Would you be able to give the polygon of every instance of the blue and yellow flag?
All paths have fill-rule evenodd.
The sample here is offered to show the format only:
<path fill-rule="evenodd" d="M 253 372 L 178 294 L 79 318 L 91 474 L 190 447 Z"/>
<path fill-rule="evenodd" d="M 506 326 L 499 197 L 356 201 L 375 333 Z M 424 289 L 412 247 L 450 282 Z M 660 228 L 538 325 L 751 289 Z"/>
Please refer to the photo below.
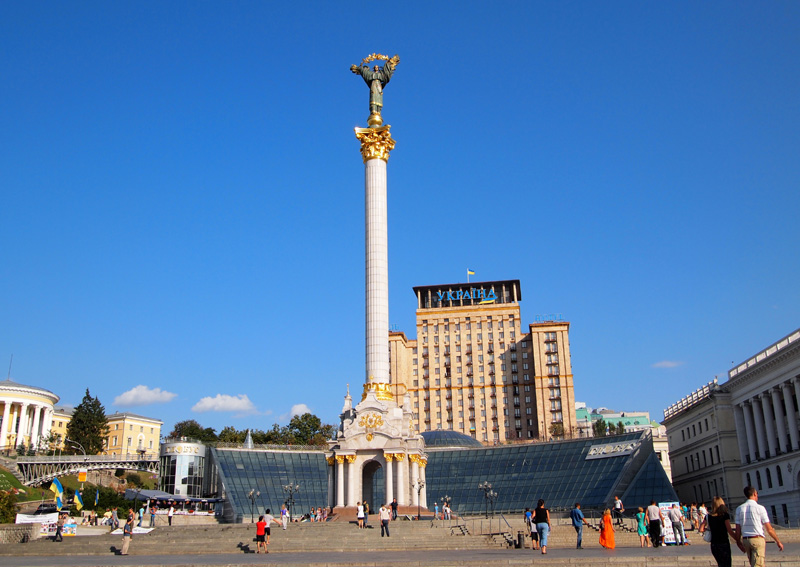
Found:
<path fill-rule="evenodd" d="M 56 498 L 60 497 L 63 493 L 63 487 L 58 479 L 54 478 L 51 483 L 50 488 Z"/>
<path fill-rule="evenodd" d="M 96 492 L 96 494 L 94 502 L 95 508 L 98 504 L 99 500 L 99 487 Z"/>
<path fill-rule="evenodd" d="M 467 272 L 468 275 L 475 275 L 475 274 L 474 270 L 468 269 Z"/>
<path fill-rule="evenodd" d="M 78 511 L 80 511 L 84 506 L 81 493 L 76 491 L 74 500 L 75 502 L 75 506 Z"/>
<path fill-rule="evenodd" d="M 58 479 L 54 478 L 50 485 L 50 489 L 54 494 L 54 499 L 56 503 L 57 510 L 61 511 L 62 504 L 63 487 Z"/>

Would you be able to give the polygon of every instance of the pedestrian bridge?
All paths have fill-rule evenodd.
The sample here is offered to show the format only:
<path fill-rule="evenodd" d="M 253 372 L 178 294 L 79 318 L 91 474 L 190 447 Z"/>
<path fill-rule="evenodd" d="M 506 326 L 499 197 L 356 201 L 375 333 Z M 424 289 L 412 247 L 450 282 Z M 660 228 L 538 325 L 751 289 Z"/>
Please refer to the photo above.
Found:
<path fill-rule="evenodd" d="M 159 473 L 159 460 L 157 455 L 145 455 L 137 454 L 105 455 L 66 455 L 44 456 L 21 456 L 16 459 L 18 471 L 23 478 L 23 484 L 28 486 L 37 485 L 63 475 L 76 474 L 82 470 L 91 471 L 113 469 L 139 470 L 155 474 Z"/>

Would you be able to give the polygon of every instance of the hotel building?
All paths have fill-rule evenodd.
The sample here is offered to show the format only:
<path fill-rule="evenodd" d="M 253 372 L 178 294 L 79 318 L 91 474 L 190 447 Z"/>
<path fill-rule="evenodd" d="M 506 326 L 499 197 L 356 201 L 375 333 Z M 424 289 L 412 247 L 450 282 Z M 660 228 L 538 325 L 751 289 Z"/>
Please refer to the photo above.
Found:
<path fill-rule="evenodd" d="M 523 330 L 520 315 L 520 280 L 497 281 L 414 287 L 417 299 L 416 322 L 417 340 L 408 339 L 404 333 L 390 333 L 390 373 L 395 394 L 399 397 L 410 394 L 413 410 L 413 420 L 418 432 L 443 429 L 461 432 L 489 445 L 518 440 L 542 440 L 577 436 L 569 340 L 569 322 L 545 321 L 530 324 Z"/>

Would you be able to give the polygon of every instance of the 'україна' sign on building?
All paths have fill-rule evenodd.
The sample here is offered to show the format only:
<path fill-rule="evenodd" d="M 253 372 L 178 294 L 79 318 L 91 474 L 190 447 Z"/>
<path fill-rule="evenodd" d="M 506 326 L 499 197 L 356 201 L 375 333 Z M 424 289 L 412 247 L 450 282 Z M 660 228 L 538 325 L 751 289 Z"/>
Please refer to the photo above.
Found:
<path fill-rule="evenodd" d="M 638 441 L 632 441 L 634 442 L 624 441 L 626 442 L 593 445 L 591 446 L 585 460 L 623 456 L 631 454 L 637 450 L 642 442 Z"/>

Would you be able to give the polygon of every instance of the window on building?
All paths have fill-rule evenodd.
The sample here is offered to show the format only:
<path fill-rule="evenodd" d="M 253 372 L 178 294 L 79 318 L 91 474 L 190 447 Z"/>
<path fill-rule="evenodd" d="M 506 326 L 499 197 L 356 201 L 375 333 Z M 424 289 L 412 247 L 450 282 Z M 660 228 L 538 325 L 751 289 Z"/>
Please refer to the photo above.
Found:
<path fill-rule="evenodd" d="M 762 483 L 761 478 L 760 471 L 756 471 L 756 476 L 757 490 L 762 490 Z"/>
<path fill-rule="evenodd" d="M 773 488 L 771 471 L 768 467 L 766 470 L 766 475 L 767 485 L 769 489 Z"/>
<path fill-rule="evenodd" d="M 779 486 L 783 486 L 783 480 L 781 467 L 779 464 L 776 468 L 777 478 L 778 484 Z"/>

